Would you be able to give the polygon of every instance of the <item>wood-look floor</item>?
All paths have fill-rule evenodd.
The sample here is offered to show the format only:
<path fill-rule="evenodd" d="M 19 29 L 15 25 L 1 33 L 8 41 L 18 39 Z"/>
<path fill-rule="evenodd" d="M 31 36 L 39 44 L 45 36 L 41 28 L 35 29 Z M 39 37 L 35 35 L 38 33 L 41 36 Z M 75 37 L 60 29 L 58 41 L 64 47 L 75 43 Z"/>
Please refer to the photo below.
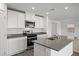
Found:
<path fill-rule="evenodd" d="M 15 56 L 33 56 L 33 49 L 28 49 L 30 50 L 25 50 L 24 52 L 14 55 Z"/>
<path fill-rule="evenodd" d="M 23 52 L 15 55 L 13 56 L 34 56 L 34 50 L 32 49 L 28 49 Z M 79 53 L 74 52 L 72 56 L 79 56 Z"/>

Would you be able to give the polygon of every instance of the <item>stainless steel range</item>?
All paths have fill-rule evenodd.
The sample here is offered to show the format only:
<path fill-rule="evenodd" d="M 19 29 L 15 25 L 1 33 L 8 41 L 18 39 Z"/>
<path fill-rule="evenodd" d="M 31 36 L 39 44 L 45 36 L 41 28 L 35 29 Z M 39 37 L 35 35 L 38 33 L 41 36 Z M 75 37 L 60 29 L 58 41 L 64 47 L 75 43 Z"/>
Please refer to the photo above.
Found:
<path fill-rule="evenodd" d="M 27 46 L 34 45 L 32 41 L 37 40 L 37 35 L 35 34 L 31 34 L 27 35 Z"/>
<path fill-rule="evenodd" d="M 35 45 L 33 43 L 34 40 L 37 40 L 37 34 L 33 33 L 23 33 L 23 35 L 27 36 L 27 46 Z"/>

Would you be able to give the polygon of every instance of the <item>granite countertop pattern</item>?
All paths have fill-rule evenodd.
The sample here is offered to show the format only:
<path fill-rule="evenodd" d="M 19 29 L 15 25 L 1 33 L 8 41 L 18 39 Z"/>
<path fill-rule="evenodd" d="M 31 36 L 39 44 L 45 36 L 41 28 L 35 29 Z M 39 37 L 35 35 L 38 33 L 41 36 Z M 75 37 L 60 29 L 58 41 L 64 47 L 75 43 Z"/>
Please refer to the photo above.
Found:
<path fill-rule="evenodd" d="M 66 39 L 59 39 L 51 40 L 47 38 L 37 38 L 39 39 L 32 42 L 39 44 L 43 46 L 54 50 L 59 51 L 69 44 L 70 42 L 71 44 L 72 40 Z"/>
<path fill-rule="evenodd" d="M 23 37 L 27 37 L 22 34 L 9 34 L 7 37 L 7 39 L 14 38 Z"/>
<path fill-rule="evenodd" d="M 39 35 L 46 34 L 46 32 L 35 32 L 35 34 Z"/>
<path fill-rule="evenodd" d="M 24 37 L 28 36 L 29 34 L 24 35 L 22 34 L 8 34 L 7 37 L 7 39 L 12 38 Z M 39 35 L 46 34 L 46 32 L 37 32 L 35 33 L 30 33 L 33 34 Z"/>

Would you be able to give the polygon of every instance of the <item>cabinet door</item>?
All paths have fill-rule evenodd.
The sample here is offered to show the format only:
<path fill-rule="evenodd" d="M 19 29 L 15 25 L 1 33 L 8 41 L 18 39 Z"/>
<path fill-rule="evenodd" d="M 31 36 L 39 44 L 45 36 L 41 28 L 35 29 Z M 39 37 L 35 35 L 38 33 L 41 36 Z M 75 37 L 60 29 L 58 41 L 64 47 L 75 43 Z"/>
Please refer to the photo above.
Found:
<path fill-rule="evenodd" d="M 46 28 L 47 24 L 46 23 L 47 20 L 45 18 L 41 18 L 40 22 L 41 20 L 41 26 L 40 24 L 41 28 Z"/>
<path fill-rule="evenodd" d="M 12 55 L 16 54 L 17 50 L 18 52 L 18 46 L 19 48 L 18 44 L 18 40 L 16 39 L 9 39 L 8 42 L 7 54 L 10 55 Z"/>
<path fill-rule="evenodd" d="M 26 49 L 27 49 L 27 37 L 21 37 L 23 38 L 19 37 L 21 38 L 13 38 L 8 40 L 8 44 L 7 53 L 9 55 L 13 55 L 21 52 Z"/>
<path fill-rule="evenodd" d="M 35 17 L 35 28 L 44 28 L 45 23 L 43 22 L 45 22 L 44 19 L 44 18 L 39 17 Z"/>
<path fill-rule="evenodd" d="M 40 27 L 40 28 L 44 28 L 43 19 L 44 18 L 40 18 L 40 25 L 39 23 Z"/>
<path fill-rule="evenodd" d="M 8 28 L 17 28 L 17 12 L 16 11 L 8 10 Z"/>
<path fill-rule="evenodd" d="M 35 28 L 40 28 L 40 21 L 39 17 L 35 17 Z"/>
<path fill-rule="evenodd" d="M 46 25 L 47 21 L 45 18 L 43 18 L 42 23 L 43 28 L 46 28 L 47 27 L 47 23 Z"/>
<path fill-rule="evenodd" d="M 47 52 L 46 54 L 46 47 L 43 46 L 38 44 L 34 43 L 34 56 L 46 56 Z"/>
<path fill-rule="evenodd" d="M 34 22 L 34 14 L 30 13 L 31 12 L 26 12 L 26 20 Z"/>
<path fill-rule="evenodd" d="M 25 14 L 23 13 L 18 12 L 18 28 L 25 28 Z"/>
<path fill-rule="evenodd" d="M 17 50 L 21 51 L 26 49 L 27 47 L 27 38 L 23 38 L 18 40 L 18 45 L 19 49 Z"/>
<path fill-rule="evenodd" d="M 75 52 L 79 53 L 79 39 L 75 39 L 73 43 L 73 48 Z"/>

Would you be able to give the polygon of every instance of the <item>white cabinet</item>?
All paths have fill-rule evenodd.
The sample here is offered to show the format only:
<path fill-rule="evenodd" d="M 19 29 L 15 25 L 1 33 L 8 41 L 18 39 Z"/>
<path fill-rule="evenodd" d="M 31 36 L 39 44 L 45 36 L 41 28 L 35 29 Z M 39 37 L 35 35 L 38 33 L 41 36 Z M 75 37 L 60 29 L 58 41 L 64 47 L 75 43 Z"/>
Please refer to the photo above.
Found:
<path fill-rule="evenodd" d="M 39 26 L 40 22 L 39 19 L 37 18 L 39 17 L 35 17 L 35 28 L 40 28 L 40 24 Z"/>
<path fill-rule="evenodd" d="M 26 20 L 30 21 L 35 22 L 34 18 L 34 14 L 30 13 L 31 12 L 26 12 Z"/>
<path fill-rule="evenodd" d="M 14 38 L 8 39 L 8 41 L 7 48 L 8 46 L 7 51 L 7 55 L 13 55 L 21 52 L 26 49 L 27 49 L 27 37 L 21 37 L 19 38 Z"/>
<path fill-rule="evenodd" d="M 40 28 L 46 28 L 46 20 L 44 18 L 40 18 Z"/>
<path fill-rule="evenodd" d="M 79 39 L 75 39 L 73 43 L 73 47 L 74 51 L 75 52 L 79 53 Z"/>
<path fill-rule="evenodd" d="M 73 42 L 70 43 L 66 46 L 65 47 L 58 51 L 57 51 L 53 49 L 51 49 L 40 44 L 34 43 L 34 56 L 71 56 L 73 53 Z"/>
<path fill-rule="evenodd" d="M 23 13 L 18 12 L 18 28 L 25 28 L 25 14 Z"/>
<path fill-rule="evenodd" d="M 16 11 L 8 10 L 8 28 L 17 28 L 17 12 Z"/>
<path fill-rule="evenodd" d="M 43 28 L 43 19 L 41 17 L 39 20 L 39 27 L 42 28 Z"/>
<path fill-rule="evenodd" d="M 45 18 L 40 17 L 36 16 L 33 14 L 29 12 L 26 12 L 26 20 L 30 21 L 35 22 L 35 28 L 46 28 L 46 22 Z"/>
<path fill-rule="evenodd" d="M 35 16 L 34 20 L 35 18 L 35 28 L 46 28 L 46 22 L 44 18 L 38 17 Z"/>
<path fill-rule="evenodd" d="M 34 43 L 34 56 L 49 56 L 45 54 L 47 54 L 46 49 L 49 49 L 41 45 Z M 49 52 L 50 52 L 50 51 L 49 50 Z"/>
<path fill-rule="evenodd" d="M 11 10 L 8 10 L 8 28 L 24 28 L 25 26 L 25 21 L 24 23 L 25 18 L 25 14 L 23 13 Z"/>
<path fill-rule="evenodd" d="M 42 28 L 47 28 L 47 20 L 44 18 L 43 17 L 42 24 Z"/>
<path fill-rule="evenodd" d="M 43 21 L 42 23 L 42 18 L 38 17 L 35 16 L 35 28 L 42 28 L 42 25 Z"/>

